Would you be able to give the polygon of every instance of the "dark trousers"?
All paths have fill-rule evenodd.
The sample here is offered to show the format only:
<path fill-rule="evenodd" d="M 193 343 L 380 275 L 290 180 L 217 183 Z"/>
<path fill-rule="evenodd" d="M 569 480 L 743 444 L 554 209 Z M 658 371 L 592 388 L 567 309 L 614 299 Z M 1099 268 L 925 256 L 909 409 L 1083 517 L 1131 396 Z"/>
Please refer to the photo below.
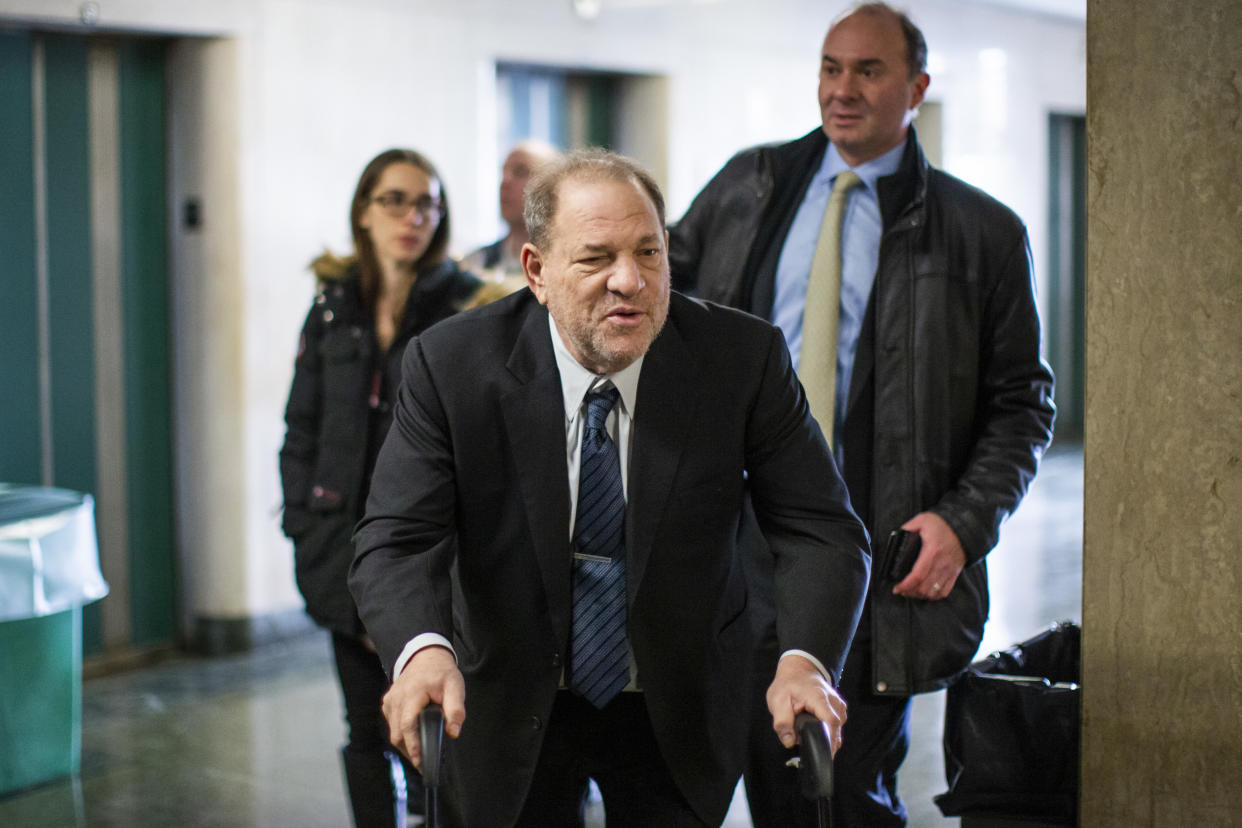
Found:
<path fill-rule="evenodd" d="M 697 817 L 677 787 L 657 746 L 642 693 L 622 692 L 602 710 L 563 689 L 557 695 L 527 800 L 517 823 L 522 828 L 580 828 L 584 823 L 584 806 L 589 779 L 594 779 L 602 793 L 608 828 L 702 828 L 706 824 Z"/>
<path fill-rule="evenodd" d="M 381 753 L 392 748 L 388 738 L 388 727 L 381 708 L 382 698 L 389 685 L 378 655 L 367 647 L 360 638 L 333 632 L 332 641 L 336 666 L 344 703 L 348 747 L 359 752 Z"/>
<path fill-rule="evenodd" d="M 897 795 L 897 771 L 909 748 L 909 697 L 880 696 L 871 692 L 870 644 L 866 639 L 856 639 L 847 658 L 839 689 L 849 708 L 843 732 L 843 745 L 834 758 L 834 794 L 832 802 L 834 828 L 886 828 L 906 825 L 906 808 Z M 784 765 L 797 751 L 781 747 L 772 728 L 772 721 L 764 696 L 778 656 L 773 635 L 759 661 L 770 668 L 757 670 L 752 695 L 749 753 L 745 775 L 747 798 L 755 828 L 814 828 L 818 823 L 814 805 L 800 795 L 796 772 Z"/>
<path fill-rule="evenodd" d="M 360 638 L 333 632 L 332 641 L 336 666 L 344 704 L 347 729 L 347 742 L 342 752 L 356 825 L 386 826 L 392 824 L 393 805 L 407 797 L 417 813 L 421 813 L 423 791 L 418 773 L 390 744 L 388 726 L 382 712 L 382 698 L 389 684 L 378 655 L 366 646 Z"/>

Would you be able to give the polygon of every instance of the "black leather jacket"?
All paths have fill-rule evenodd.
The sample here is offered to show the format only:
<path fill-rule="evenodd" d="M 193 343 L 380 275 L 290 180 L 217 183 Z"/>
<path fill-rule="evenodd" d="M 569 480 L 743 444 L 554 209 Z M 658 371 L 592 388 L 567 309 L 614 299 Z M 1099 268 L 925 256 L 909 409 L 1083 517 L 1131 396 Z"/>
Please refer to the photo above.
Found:
<path fill-rule="evenodd" d="M 391 421 L 391 407 L 399 383 L 402 354 L 411 338 L 460 309 L 482 285 L 477 278 L 448 261 L 421 272 L 410 291 L 402 324 L 387 352 L 379 352 L 374 317 L 363 308 L 356 274 L 352 268 L 339 278 L 324 279 L 303 327 L 286 412 L 287 434 L 279 456 L 284 501 L 283 530 L 294 542 L 296 580 L 309 614 L 318 624 L 346 634 L 361 634 L 363 630 L 345 580 L 353 556 L 352 531 L 365 505 L 370 473 Z"/>
<path fill-rule="evenodd" d="M 884 227 L 874 288 L 860 340 L 842 439 L 843 470 L 855 506 L 879 549 L 888 533 L 919 512 L 932 511 L 944 519 L 959 538 L 969 562 L 949 596 L 933 603 L 892 596 L 891 584 L 879 585 L 880 565 L 873 567 L 869 606 L 870 629 L 859 630 L 858 640 L 871 642 L 875 692 L 902 695 L 940 689 L 964 670 L 977 651 L 989 609 L 985 557 L 997 542 L 1000 524 L 1021 501 L 1050 440 L 1054 416 L 1052 373 L 1040 357 L 1040 331 L 1026 230 L 1016 214 L 983 192 L 927 164 L 912 128 L 900 169 L 877 183 Z M 793 216 L 828 144 L 818 128 L 794 143 L 748 149 L 731 159 L 697 197 L 683 219 L 669 233 L 674 288 L 770 318 L 776 261 Z"/>

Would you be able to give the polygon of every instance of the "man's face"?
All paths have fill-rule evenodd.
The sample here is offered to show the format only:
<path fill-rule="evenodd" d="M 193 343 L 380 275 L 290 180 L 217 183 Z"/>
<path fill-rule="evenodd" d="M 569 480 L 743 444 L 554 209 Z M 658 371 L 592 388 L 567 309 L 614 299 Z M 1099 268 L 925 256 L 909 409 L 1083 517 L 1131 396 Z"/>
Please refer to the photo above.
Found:
<path fill-rule="evenodd" d="M 822 48 L 819 88 L 819 98 L 824 131 L 848 164 L 855 166 L 873 159 L 898 145 L 904 138 L 915 108 L 922 102 L 929 80 L 925 72 L 910 80 L 905 43 L 900 23 L 894 16 L 856 13 L 841 20 L 829 32 Z"/>
<path fill-rule="evenodd" d="M 502 170 L 502 177 L 499 194 L 500 213 L 505 222 L 512 225 L 521 223 L 523 215 L 523 200 L 524 188 L 541 161 L 523 148 L 516 148 L 507 157 Z"/>
<path fill-rule="evenodd" d="M 540 302 L 547 306 L 571 355 L 585 368 L 599 375 L 614 373 L 633 363 L 651 346 L 667 318 L 670 290 L 666 232 L 650 199 L 637 183 L 571 177 L 559 183 L 557 207 L 545 251 L 527 243 L 521 256 L 530 287 Z"/>

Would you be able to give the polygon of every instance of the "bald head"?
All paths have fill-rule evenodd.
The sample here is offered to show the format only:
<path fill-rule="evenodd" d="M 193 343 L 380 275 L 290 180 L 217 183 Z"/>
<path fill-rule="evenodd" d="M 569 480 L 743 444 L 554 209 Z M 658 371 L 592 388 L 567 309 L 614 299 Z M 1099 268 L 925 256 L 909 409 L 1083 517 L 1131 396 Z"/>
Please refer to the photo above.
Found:
<path fill-rule="evenodd" d="M 549 162 L 558 159 L 561 155 L 560 151 L 549 143 L 532 139 L 528 139 L 520 142 L 513 147 L 507 157 L 503 167 L 499 198 L 501 215 L 512 231 L 520 232 L 523 227 L 523 192 L 530 178 Z"/>
<path fill-rule="evenodd" d="M 927 60 L 927 44 L 921 29 L 912 21 L 908 14 L 882 2 L 865 2 L 852 7 L 841 14 L 830 26 L 830 31 L 846 19 L 859 15 L 884 23 L 890 22 L 899 27 L 904 47 L 909 79 L 913 80 L 920 74 L 926 72 Z"/>

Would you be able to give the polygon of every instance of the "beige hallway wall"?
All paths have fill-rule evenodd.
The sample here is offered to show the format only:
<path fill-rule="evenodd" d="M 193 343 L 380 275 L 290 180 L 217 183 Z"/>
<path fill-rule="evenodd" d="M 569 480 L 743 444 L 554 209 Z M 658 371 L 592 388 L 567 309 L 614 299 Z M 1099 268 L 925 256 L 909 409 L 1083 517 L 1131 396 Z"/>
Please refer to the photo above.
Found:
<path fill-rule="evenodd" d="M 1088 0 L 1088 155 L 1089 159 L 1086 417 L 1084 519 L 1084 713 L 1082 826 L 1242 825 L 1242 464 L 1242 69 L 1242 4 L 1235 0 Z"/>

